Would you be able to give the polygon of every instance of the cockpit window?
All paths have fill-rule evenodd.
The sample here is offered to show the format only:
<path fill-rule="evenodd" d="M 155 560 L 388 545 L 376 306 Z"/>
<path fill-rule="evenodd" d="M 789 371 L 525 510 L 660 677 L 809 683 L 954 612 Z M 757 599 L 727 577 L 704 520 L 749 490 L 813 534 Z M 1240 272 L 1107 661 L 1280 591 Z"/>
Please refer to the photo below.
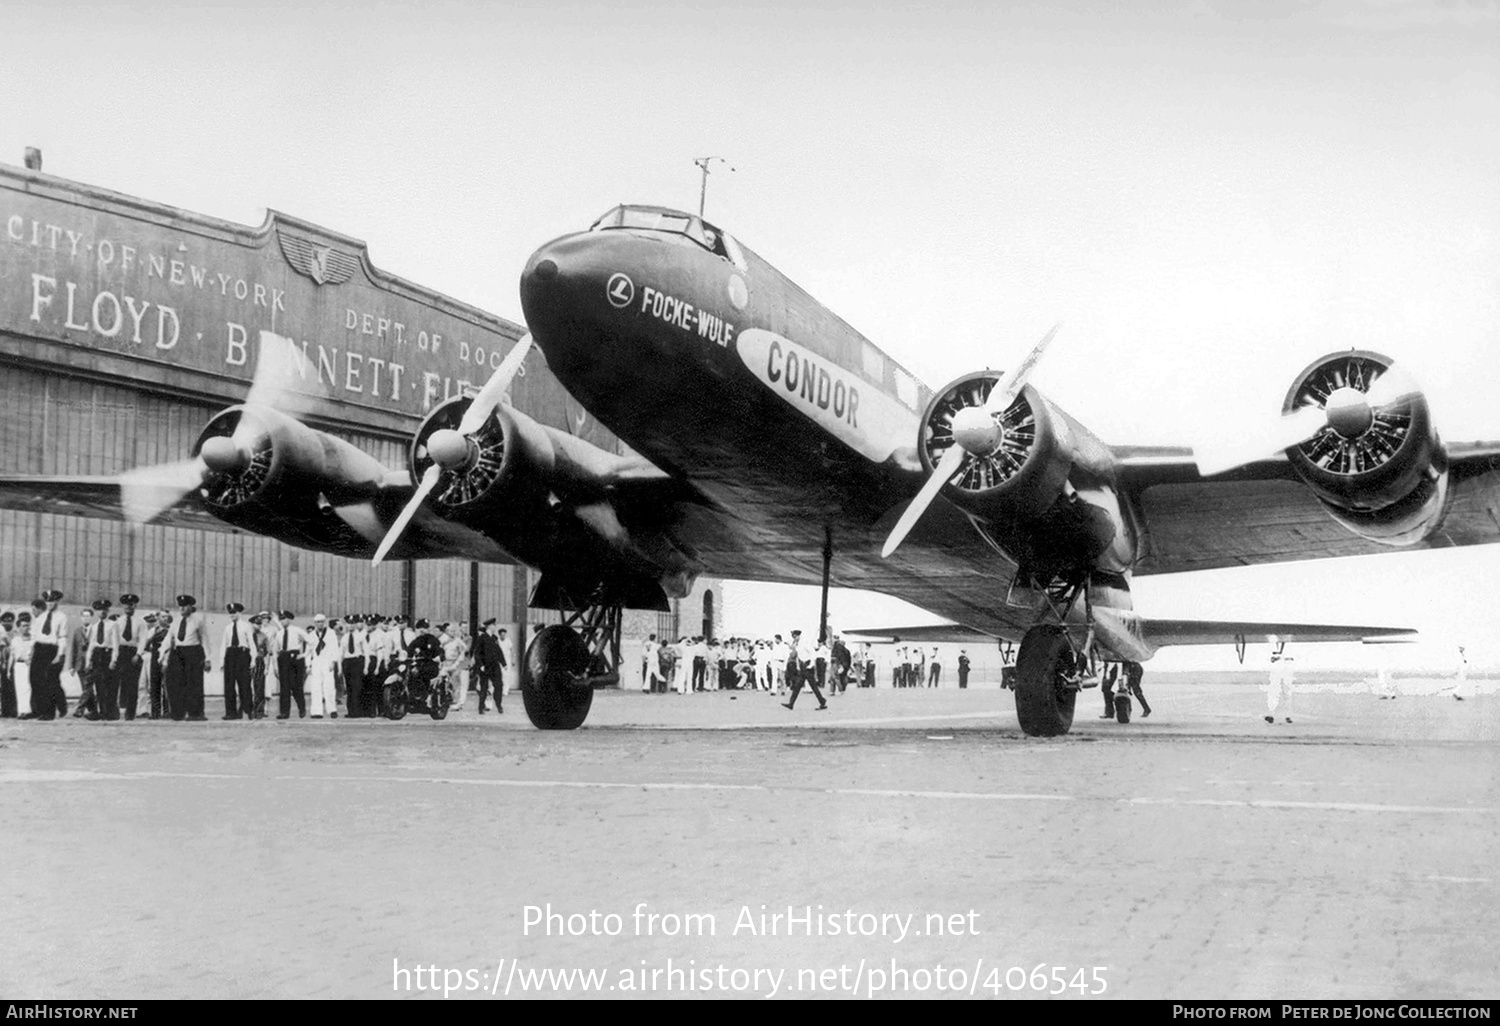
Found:
<path fill-rule="evenodd" d="M 588 230 L 634 229 L 667 232 L 685 236 L 744 271 L 748 269 L 743 253 L 731 237 L 693 215 L 661 208 L 628 206 L 620 206 L 611 210 L 594 222 Z"/>

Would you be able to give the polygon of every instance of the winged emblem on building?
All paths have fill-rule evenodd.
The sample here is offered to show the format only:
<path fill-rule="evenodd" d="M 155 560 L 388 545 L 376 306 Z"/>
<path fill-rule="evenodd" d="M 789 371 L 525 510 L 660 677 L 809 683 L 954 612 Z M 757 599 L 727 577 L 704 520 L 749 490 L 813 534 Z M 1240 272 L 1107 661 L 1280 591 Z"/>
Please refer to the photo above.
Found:
<path fill-rule="evenodd" d="M 300 273 L 310 278 L 320 285 L 341 283 L 348 280 L 359 266 L 359 258 L 353 254 L 278 230 L 278 237 L 282 251 L 289 264 Z"/>

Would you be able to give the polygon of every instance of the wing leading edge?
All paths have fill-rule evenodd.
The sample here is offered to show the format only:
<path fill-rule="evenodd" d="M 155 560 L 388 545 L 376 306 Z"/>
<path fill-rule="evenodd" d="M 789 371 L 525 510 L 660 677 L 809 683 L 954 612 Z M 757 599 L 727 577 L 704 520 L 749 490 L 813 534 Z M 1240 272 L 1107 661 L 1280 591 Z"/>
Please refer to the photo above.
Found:
<path fill-rule="evenodd" d="M 1142 556 L 1133 569 L 1136 575 L 1143 575 L 1393 552 L 1394 546 L 1363 538 L 1336 521 L 1283 457 L 1261 460 L 1207 479 L 1201 476 L 1188 448 L 1113 447 L 1121 490 L 1138 514 L 1145 535 Z M 1427 537 L 1404 548 L 1443 548 L 1500 542 L 1500 441 L 1446 444 L 1450 479 L 1449 500 L 1441 520 Z"/>

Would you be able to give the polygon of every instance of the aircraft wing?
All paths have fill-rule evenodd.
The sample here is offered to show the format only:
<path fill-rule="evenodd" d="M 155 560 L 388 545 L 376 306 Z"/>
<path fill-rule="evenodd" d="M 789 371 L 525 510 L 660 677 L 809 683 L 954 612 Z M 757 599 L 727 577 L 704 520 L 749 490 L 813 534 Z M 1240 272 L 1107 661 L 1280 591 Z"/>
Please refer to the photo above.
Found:
<path fill-rule="evenodd" d="M 1406 628 L 1380 626 L 1218 621 L 1148 618 L 1096 607 L 1095 614 L 1101 621 L 1109 620 L 1151 650 L 1169 646 L 1278 642 L 1353 642 L 1374 643 L 1415 640 L 1415 632 Z M 863 641 L 894 641 L 930 643 L 975 643 L 1019 640 L 1019 637 L 1003 637 L 955 623 L 887 628 L 867 628 L 843 632 L 846 637 Z"/>
<path fill-rule="evenodd" d="M 0 474 L 0 508 L 29 512 L 71 515 L 120 520 L 124 518 L 119 478 L 111 476 Z M 154 522 L 168 525 L 229 532 L 235 528 L 210 514 L 196 493 L 191 493 L 159 516 Z"/>
<path fill-rule="evenodd" d="M 1297 478 L 1290 464 L 1283 456 L 1248 464 L 1232 472 L 1205 479 L 1199 475 L 1190 450 L 1181 448 L 1115 447 L 1121 491 L 1135 507 L 1145 534 L 1145 546 L 1134 573 L 1141 575 L 1391 552 L 1392 547 L 1358 537 L 1332 519 L 1312 492 Z M 1448 511 L 1436 531 L 1412 548 L 1437 548 L 1500 542 L 1500 442 L 1448 444 L 1450 491 Z"/>
<path fill-rule="evenodd" d="M 212 514 L 195 488 L 150 520 L 151 524 L 235 533 L 264 533 L 300 547 L 332 551 L 349 556 L 368 555 L 414 491 L 407 471 L 391 471 L 360 496 L 329 506 L 313 524 L 301 517 L 264 514 L 252 524 L 231 523 Z M 115 520 L 127 520 L 119 477 L 107 475 L 54 475 L 0 474 L 0 509 L 81 516 Z M 504 562 L 512 561 L 498 545 L 478 533 L 421 510 L 397 555 L 403 558 L 430 558 L 446 556 Z"/>

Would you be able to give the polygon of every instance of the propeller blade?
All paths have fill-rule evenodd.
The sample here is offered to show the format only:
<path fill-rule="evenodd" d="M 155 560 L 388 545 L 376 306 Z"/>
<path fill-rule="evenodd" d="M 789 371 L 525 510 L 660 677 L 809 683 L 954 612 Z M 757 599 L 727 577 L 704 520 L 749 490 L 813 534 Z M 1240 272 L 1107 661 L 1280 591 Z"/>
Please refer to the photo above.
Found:
<path fill-rule="evenodd" d="M 985 404 L 985 411 L 995 416 L 1004 413 L 1015 400 L 1045 350 L 1062 326 L 1060 321 L 1050 329 L 1016 368 L 1000 379 L 993 388 Z"/>
<path fill-rule="evenodd" d="M 259 333 L 256 368 L 244 405 L 247 409 L 241 416 L 232 437 L 235 446 L 242 451 L 251 451 L 265 427 L 253 414 L 256 409 L 269 408 L 296 418 L 309 412 L 328 393 L 321 379 L 315 375 L 311 381 L 304 380 L 305 365 L 299 370 L 299 362 L 305 363 L 305 359 L 293 340 L 262 328 Z"/>
<path fill-rule="evenodd" d="M 416 491 L 385 535 L 372 559 L 372 565 L 379 566 L 399 538 L 426 498 L 436 486 L 441 476 L 442 469 L 434 463 L 426 471 Z"/>
<path fill-rule="evenodd" d="M 961 467 L 966 451 L 955 442 L 947 451 L 922 488 L 906 509 L 891 532 L 881 552 L 882 558 L 889 557 L 902 542 L 937 495 L 943 485 Z"/>
<path fill-rule="evenodd" d="M 466 437 L 483 426 L 508 389 L 532 345 L 533 341 L 531 334 L 527 333 L 517 343 L 506 356 L 495 372 L 475 397 L 463 416 L 457 430 Z"/>
<path fill-rule="evenodd" d="M 119 474 L 122 510 L 127 521 L 138 526 L 149 522 L 178 502 L 192 490 L 201 486 L 209 473 L 209 469 L 202 459 L 196 457 L 188 460 L 139 468 Z"/>
<path fill-rule="evenodd" d="M 1306 406 L 1282 417 L 1272 424 L 1266 432 L 1222 446 L 1207 447 L 1194 453 L 1200 476 L 1209 477 L 1263 459 L 1304 442 L 1316 435 L 1328 422 L 1322 407 Z"/>

